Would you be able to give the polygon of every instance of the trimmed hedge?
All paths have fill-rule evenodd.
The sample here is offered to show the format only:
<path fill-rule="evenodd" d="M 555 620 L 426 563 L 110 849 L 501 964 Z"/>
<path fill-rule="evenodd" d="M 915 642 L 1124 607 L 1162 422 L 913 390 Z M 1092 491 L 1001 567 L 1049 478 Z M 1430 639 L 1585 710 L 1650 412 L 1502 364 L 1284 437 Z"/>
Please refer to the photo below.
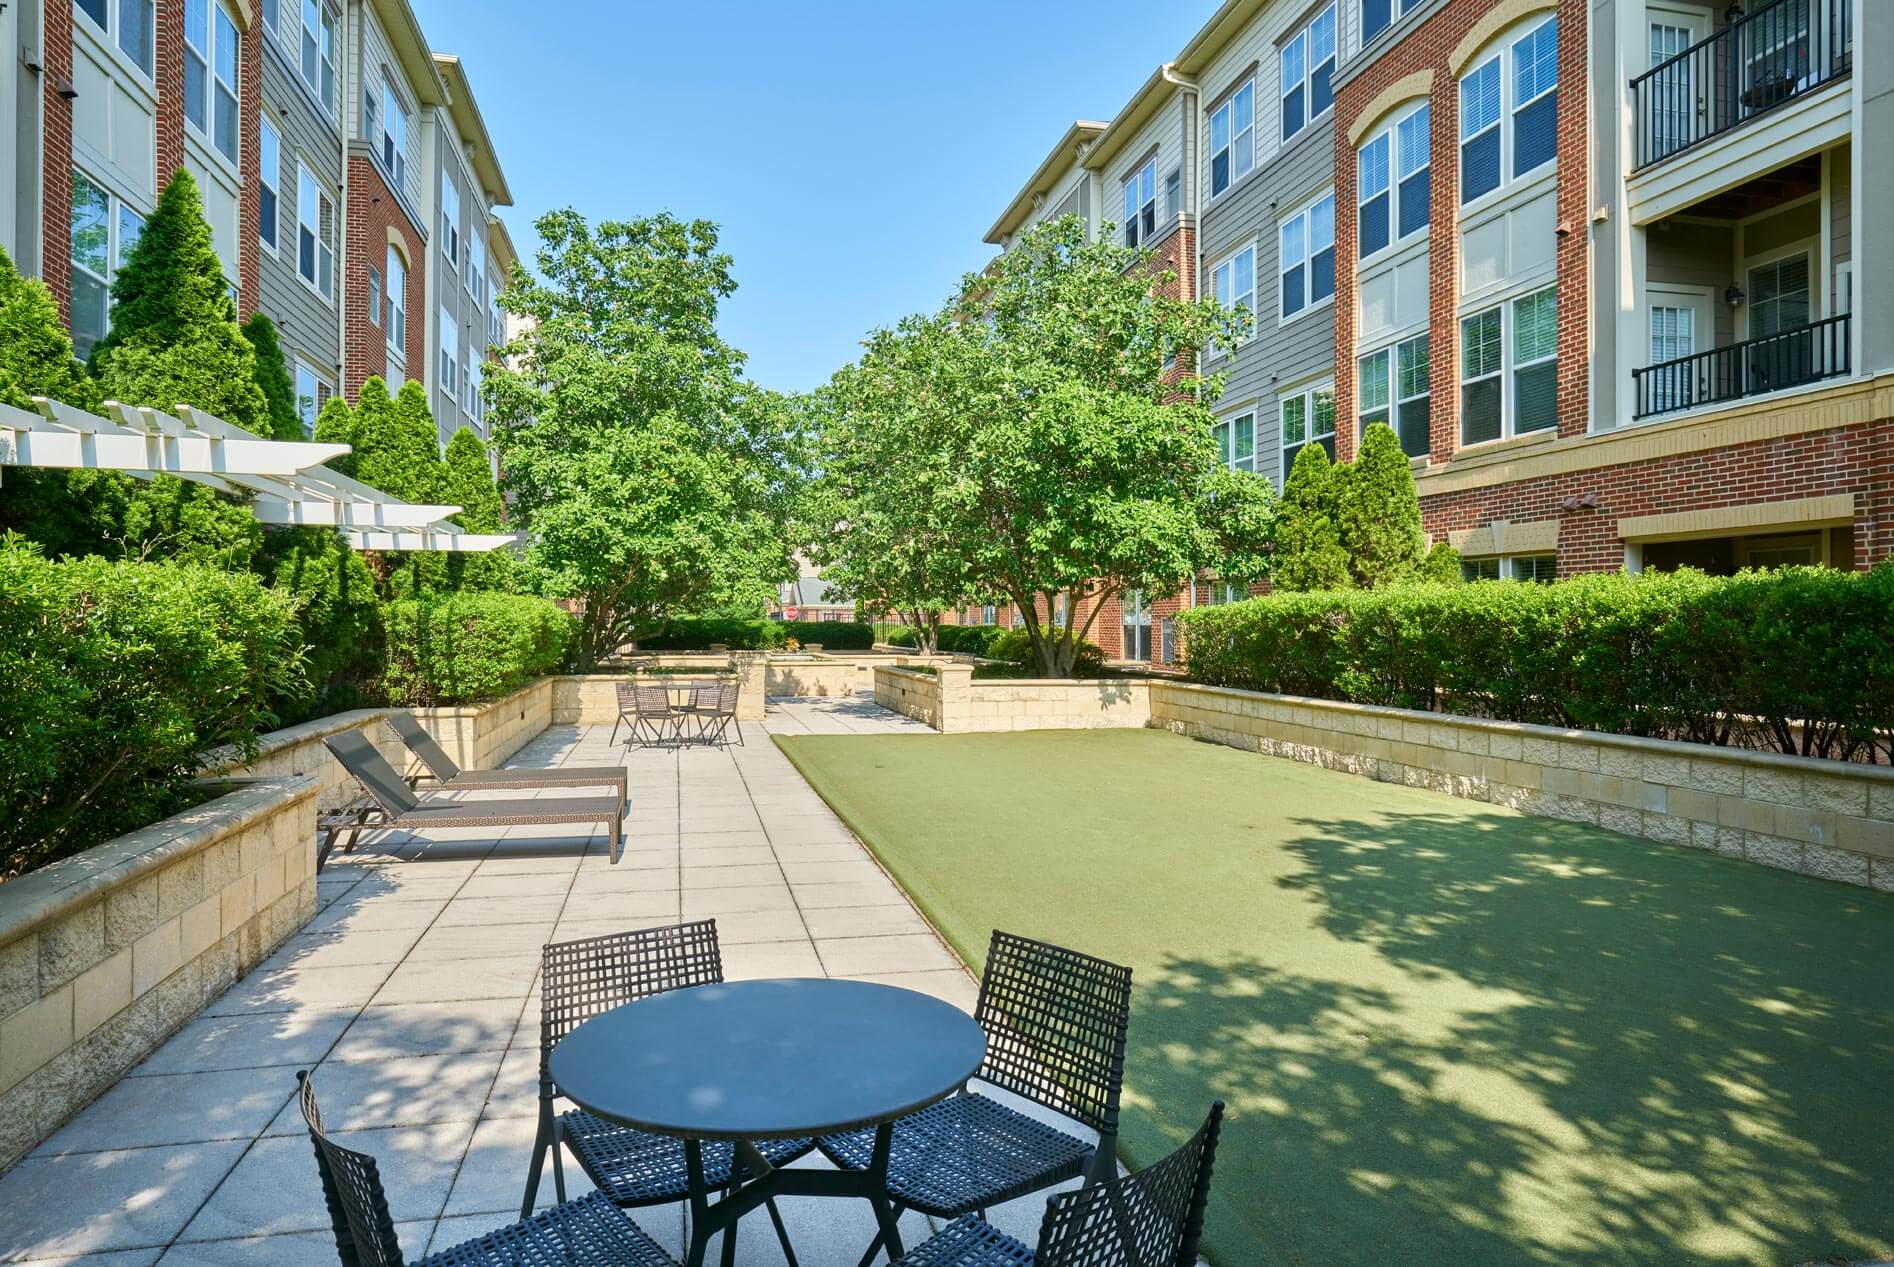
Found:
<path fill-rule="evenodd" d="M 553 603 L 540 598 L 485 592 L 464 592 L 431 599 L 398 601 L 383 606 L 385 661 L 378 693 L 391 705 L 415 707 L 469 703 L 499 698 L 539 677 L 561 671 L 566 665 L 576 633 L 576 619 Z"/>
<path fill-rule="evenodd" d="M 874 640 L 874 626 L 866 622 L 786 621 L 707 618 L 682 618 L 668 621 L 658 633 L 636 639 L 639 652 L 670 651 L 706 651 L 714 644 L 722 644 L 733 650 L 771 650 L 784 648 L 791 637 L 804 644 L 814 641 L 826 650 L 844 651 L 871 650 Z"/>
<path fill-rule="evenodd" d="M 1863 573 L 1803 567 L 1715 578 L 1696 572 L 1590 575 L 1546 585 L 1504 582 L 1333 592 L 1283 593 L 1183 613 L 1188 674 L 1196 681 L 1245 689 L 1841 759 L 1887 761 L 1894 757 L 1894 563 Z"/>
<path fill-rule="evenodd" d="M 290 601 L 250 575 L 194 565 L 111 562 L 95 557 L 52 563 L 18 537 L 0 538 L 0 878 L 11 877 L 162 819 L 202 798 L 194 782 L 201 750 L 228 743 L 254 752 L 254 735 L 276 724 L 269 702 L 306 693 L 301 641 Z"/>
<path fill-rule="evenodd" d="M 988 655 L 989 648 L 1009 631 L 1004 627 L 997 625 L 943 625 L 939 627 L 937 641 L 939 652 L 965 654 L 984 657 Z"/>
<path fill-rule="evenodd" d="M 1024 627 L 1005 631 L 1001 636 L 993 640 L 987 653 L 990 658 L 1004 661 L 1038 671 L 1032 662 L 1032 647 L 1029 633 Z M 1102 649 L 1089 640 L 1080 643 L 1074 667 L 1075 676 L 1082 678 L 1096 678 L 1103 674 L 1104 658 Z M 1048 635 L 1055 637 L 1063 636 L 1064 630 L 1052 625 L 1047 630 Z"/>

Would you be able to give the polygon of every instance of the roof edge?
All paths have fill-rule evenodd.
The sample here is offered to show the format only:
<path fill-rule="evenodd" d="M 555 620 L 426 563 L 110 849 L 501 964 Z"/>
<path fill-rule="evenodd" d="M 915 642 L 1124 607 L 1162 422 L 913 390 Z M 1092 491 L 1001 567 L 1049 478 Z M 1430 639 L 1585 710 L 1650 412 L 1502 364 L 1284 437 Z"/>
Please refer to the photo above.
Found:
<path fill-rule="evenodd" d="M 1045 187 L 1055 173 L 1055 169 L 1069 157 L 1076 165 L 1081 146 L 1094 140 L 1109 128 L 1109 122 L 1076 119 L 1052 148 L 982 240 L 990 244 L 999 245 L 1004 236 L 1013 231 L 1032 209 L 1036 196 L 1049 191 Z"/>

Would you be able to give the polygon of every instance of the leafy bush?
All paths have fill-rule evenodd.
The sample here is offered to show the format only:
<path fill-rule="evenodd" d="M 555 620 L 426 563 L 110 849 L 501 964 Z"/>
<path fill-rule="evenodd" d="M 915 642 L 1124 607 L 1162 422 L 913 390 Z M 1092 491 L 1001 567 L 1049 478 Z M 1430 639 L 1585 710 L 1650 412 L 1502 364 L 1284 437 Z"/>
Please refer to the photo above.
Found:
<path fill-rule="evenodd" d="M 876 641 L 893 646 L 905 648 L 917 648 L 919 644 L 919 633 L 914 627 L 905 625 L 876 626 L 877 632 Z"/>
<path fill-rule="evenodd" d="M 1503 583 L 1275 594 L 1232 605 L 1200 608 L 1183 614 L 1189 676 L 1209 684 L 1390 706 L 1464 713 L 1522 722 L 1858 760 L 1894 759 L 1894 563 L 1863 574 L 1802 567 L 1716 579 L 1697 572 L 1589 575 L 1547 585 Z"/>
<path fill-rule="evenodd" d="M 938 632 L 938 649 L 943 652 L 980 656 L 984 657 L 993 643 L 1010 631 L 999 625 L 942 625 Z"/>
<path fill-rule="evenodd" d="M 1023 627 L 1004 631 L 992 641 L 985 654 L 989 658 L 1021 666 L 1034 673 L 1039 669 L 1032 662 L 1033 651 L 1028 633 Z M 1094 643 L 1087 641 L 1080 643 L 1075 662 L 1075 676 L 1091 678 L 1102 675 L 1104 659 L 1102 650 Z M 1047 626 L 1047 634 L 1054 638 L 1062 637 L 1065 631 L 1061 627 Z M 1019 676 L 1018 670 L 1009 670 L 1004 676 Z"/>
<path fill-rule="evenodd" d="M 565 667 L 575 634 L 575 618 L 551 602 L 533 597 L 483 592 L 464 592 L 431 599 L 394 601 L 381 610 L 386 650 L 379 692 L 388 704 L 400 706 L 428 706 L 490 701 Z"/>
<path fill-rule="evenodd" d="M 305 691 L 300 643 L 289 602 L 251 575 L 192 565 L 111 562 L 97 557 L 54 563 L 17 536 L 0 539 L 0 878 L 10 877 L 151 823 L 192 804 L 199 751 L 222 744 L 246 745 L 276 722 L 268 702 Z"/>
<path fill-rule="evenodd" d="M 722 644 L 733 650 L 781 650 L 792 636 L 800 644 L 816 643 L 828 651 L 870 650 L 874 641 L 874 626 L 866 622 L 788 621 L 705 618 L 682 618 L 668 621 L 658 633 L 637 639 L 639 651 L 705 651 L 713 644 Z"/>
<path fill-rule="evenodd" d="M 309 688 L 275 704 L 284 725 L 362 705 L 379 670 L 381 651 L 381 614 L 375 591 L 375 578 L 361 557 L 333 532 L 324 529 L 301 529 L 269 535 L 259 567 L 271 586 L 292 604 L 301 641 L 307 653 Z"/>

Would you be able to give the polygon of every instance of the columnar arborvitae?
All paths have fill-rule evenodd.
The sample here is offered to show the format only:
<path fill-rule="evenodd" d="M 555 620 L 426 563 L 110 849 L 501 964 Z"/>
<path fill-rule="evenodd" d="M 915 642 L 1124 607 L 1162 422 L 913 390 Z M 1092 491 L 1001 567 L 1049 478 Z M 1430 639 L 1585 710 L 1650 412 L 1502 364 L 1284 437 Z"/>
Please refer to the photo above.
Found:
<path fill-rule="evenodd" d="M 502 531 L 503 502 L 493 477 L 486 445 L 473 431 L 464 427 L 457 431 L 447 447 L 444 458 L 444 501 L 463 507 L 453 519 L 469 532 L 492 533 Z"/>
<path fill-rule="evenodd" d="M 1307 444 L 1299 451 L 1284 486 L 1278 512 L 1272 585 L 1282 590 L 1317 590 L 1349 587 L 1350 580 L 1347 560 L 1335 519 L 1335 482 L 1342 469 L 1334 466 L 1321 444 Z"/>
<path fill-rule="evenodd" d="M 353 447 L 358 442 L 358 432 L 355 412 L 340 394 L 330 397 L 318 416 L 312 438 L 319 443 L 351 445 L 351 452 L 330 461 L 327 465 L 345 475 L 354 476 L 356 459 Z"/>
<path fill-rule="evenodd" d="M 265 397 L 268 406 L 269 434 L 278 440 L 298 441 L 304 438 L 294 387 L 274 322 L 259 311 L 243 324 L 242 331 L 254 350 L 257 382 Z"/>
<path fill-rule="evenodd" d="M 93 349 L 91 365 L 106 398 L 169 410 L 186 403 L 260 435 L 270 434 L 269 403 L 257 381 L 255 353 L 237 324 L 224 273 L 202 210 L 196 182 L 182 169 L 171 178 L 130 257 L 113 282 L 110 331 Z"/>
<path fill-rule="evenodd" d="M 1426 548 L 1418 498 L 1410 464 L 1394 431 L 1383 422 L 1367 426 L 1354 462 L 1332 473 L 1336 528 L 1353 584 L 1365 589 L 1417 580 Z"/>
<path fill-rule="evenodd" d="M 390 397 L 385 382 L 376 376 L 363 383 L 355 413 L 355 478 L 402 500 L 420 503 L 434 502 L 439 496 L 441 477 L 437 432 L 427 405 L 425 389 L 417 382 L 405 383 L 398 399 Z"/>

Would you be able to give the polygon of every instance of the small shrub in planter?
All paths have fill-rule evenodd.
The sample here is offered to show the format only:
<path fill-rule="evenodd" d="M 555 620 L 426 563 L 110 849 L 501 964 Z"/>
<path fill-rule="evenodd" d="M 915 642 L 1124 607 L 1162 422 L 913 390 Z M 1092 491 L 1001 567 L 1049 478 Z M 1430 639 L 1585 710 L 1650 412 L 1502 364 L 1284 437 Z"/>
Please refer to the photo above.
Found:
<path fill-rule="evenodd" d="M 1025 628 L 1004 630 L 988 647 L 985 658 L 1006 661 L 1011 666 L 999 673 L 981 673 L 976 669 L 976 677 L 1020 677 L 1022 668 L 1027 676 L 1037 675 L 1038 669 L 1034 663 L 1030 636 Z M 1075 677 L 1094 678 L 1102 675 L 1104 659 L 1102 651 L 1096 644 L 1088 641 L 1081 643 L 1075 665 Z M 1047 632 L 1052 637 L 1062 637 L 1065 630 L 1051 626 Z"/>

